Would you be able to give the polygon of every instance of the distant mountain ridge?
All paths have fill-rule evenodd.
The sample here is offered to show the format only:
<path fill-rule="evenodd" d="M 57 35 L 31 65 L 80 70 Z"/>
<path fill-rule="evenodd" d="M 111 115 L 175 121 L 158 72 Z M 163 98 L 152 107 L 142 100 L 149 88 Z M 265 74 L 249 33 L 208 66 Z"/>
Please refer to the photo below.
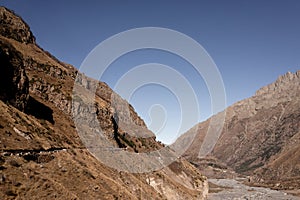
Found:
<path fill-rule="evenodd" d="M 300 189 L 300 87 L 300 71 L 293 73 L 289 72 L 279 77 L 275 82 L 263 87 L 256 92 L 254 96 L 236 103 L 226 109 L 226 117 L 222 133 L 215 147 L 209 156 L 215 159 L 233 169 L 239 173 L 252 176 L 251 181 L 263 185 L 274 187 L 278 189 Z M 210 119 L 197 125 L 199 131 L 197 134 L 193 143 L 184 156 L 197 165 L 204 164 L 198 157 L 199 150 L 206 132 Z"/>
<path fill-rule="evenodd" d="M 183 159 L 179 159 L 163 169 L 146 173 L 135 174 L 117 170 L 100 162 L 88 151 L 77 133 L 75 125 L 71 115 L 72 111 L 81 113 L 83 118 L 87 112 L 94 112 L 96 117 L 90 123 L 99 122 L 102 131 L 115 148 L 120 148 L 134 154 L 154 151 L 165 146 L 157 141 L 154 135 L 147 138 L 139 138 L 125 132 L 132 131 L 129 126 L 126 131 L 118 127 L 113 117 L 114 109 L 111 104 L 111 95 L 118 96 L 104 82 L 96 82 L 80 73 L 72 66 L 59 61 L 53 56 L 39 47 L 35 42 L 35 38 L 26 23 L 7 8 L 0 7 L 0 61 L 1 65 L 0 106 L 1 113 L 0 120 L 0 199 L 205 199 L 208 192 L 208 185 L 206 177 L 202 176 L 196 168 Z M 94 104 L 95 110 L 86 110 L 86 106 L 81 98 L 72 105 L 74 82 L 76 78 L 83 92 L 93 85 L 97 87 Z M 150 134 L 143 120 L 138 116 L 133 107 L 129 105 L 129 113 L 135 126 Z M 120 98 L 116 109 L 122 110 L 128 103 Z M 119 119 L 124 121 L 120 114 Z"/>

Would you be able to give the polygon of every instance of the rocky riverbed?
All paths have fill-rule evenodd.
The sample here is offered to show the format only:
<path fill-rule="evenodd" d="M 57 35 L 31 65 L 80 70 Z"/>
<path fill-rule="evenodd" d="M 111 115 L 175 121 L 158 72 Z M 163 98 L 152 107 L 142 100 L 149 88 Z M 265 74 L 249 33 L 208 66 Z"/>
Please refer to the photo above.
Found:
<path fill-rule="evenodd" d="M 300 200 L 300 197 L 293 196 L 281 191 L 278 191 L 267 188 L 259 187 L 252 187 L 245 185 L 240 181 L 232 179 L 209 179 L 209 181 L 213 187 L 212 186 L 209 194 L 208 199 L 209 200 Z"/>

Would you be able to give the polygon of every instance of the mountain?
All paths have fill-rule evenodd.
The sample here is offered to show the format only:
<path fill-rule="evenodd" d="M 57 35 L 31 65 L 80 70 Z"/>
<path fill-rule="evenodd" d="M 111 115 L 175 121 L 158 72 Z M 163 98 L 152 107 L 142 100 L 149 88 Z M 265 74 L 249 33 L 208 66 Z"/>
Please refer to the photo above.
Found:
<path fill-rule="evenodd" d="M 91 150 L 96 147 L 100 148 L 106 144 L 96 143 L 102 141 L 100 137 L 90 138 L 89 131 L 100 131 L 93 125 L 98 124 L 104 136 L 111 145 L 110 149 L 131 155 L 125 162 L 131 167 L 145 166 L 150 163 L 134 163 L 134 158 L 138 155 L 154 152 L 165 149 L 164 145 L 156 141 L 154 134 L 148 130 L 144 122 L 129 104 L 110 89 L 106 84 L 87 77 L 72 66 L 60 61 L 37 45 L 35 38 L 29 27 L 22 19 L 9 9 L 0 6 L 0 60 L 2 72 L 0 74 L 0 108 L 1 112 L 0 121 L 0 199 L 143 199 L 204 199 L 208 192 L 208 184 L 206 178 L 192 165 L 183 159 L 178 159 L 168 165 L 154 171 L 149 170 L 142 173 L 132 173 L 120 170 L 114 166 L 110 166 L 97 157 L 97 152 Z M 96 88 L 92 101 L 93 107 L 92 111 L 86 103 L 89 96 L 88 88 Z M 90 113 L 94 113 L 95 117 L 85 126 L 79 126 Z M 81 96 L 73 93 L 75 87 L 81 91 L 88 91 Z M 132 120 L 128 124 L 122 113 L 127 112 Z M 102 159 L 109 159 L 113 163 L 120 160 L 113 160 L 115 154 L 111 153 L 112 157 L 108 156 Z M 79 131 L 87 131 L 84 139 Z M 137 132 L 148 137 L 138 137 Z M 112 103 L 112 97 L 118 99 Z M 98 146 L 86 146 L 93 143 Z M 124 124 L 118 127 L 118 123 Z"/>
<path fill-rule="evenodd" d="M 192 128 L 191 130 L 199 129 L 193 143 L 186 152 L 184 156 L 193 163 L 200 169 L 208 169 L 204 166 L 213 166 L 216 171 L 231 171 L 231 175 L 235 173 L 251 176 L 249 179 L 253 184 L 266 186 L 278 189 L 300 189 L 300 70 L 295 73 L 288 72 L 284 75 L 279 77 L 275 82 L 264 87 L 258 90 L 255 95 L 249 98 L 238 102 L 227 108 L 224 112 L 220 113 L 212 117 L 217 117 L 226 113 L 224 125 L 220 136 L 211 153 L 205 158 L 200 158 L 198 155 L 211 119 L 201 123 Z M 205 173 L 208 177 L 214 173 Z M 184 138 L 191 133 L 187 132 Z M 217 176 L 221 174 L 216 172 Z M 223 174 L 224 177 L 229 174 Z"/>

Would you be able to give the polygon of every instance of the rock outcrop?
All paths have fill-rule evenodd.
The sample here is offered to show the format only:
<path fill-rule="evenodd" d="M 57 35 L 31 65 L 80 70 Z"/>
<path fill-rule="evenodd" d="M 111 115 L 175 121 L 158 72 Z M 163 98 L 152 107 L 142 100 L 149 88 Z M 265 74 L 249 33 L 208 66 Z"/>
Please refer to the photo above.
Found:
<path fill-rule="evenodd" d="M 29 26 L 18 16 L 13 12 L 3 7 L 0 10 L 0 34 L 8 38 L 10 38 L 22 43 L 35 43 L 35 38 L 30 30 Z"/>

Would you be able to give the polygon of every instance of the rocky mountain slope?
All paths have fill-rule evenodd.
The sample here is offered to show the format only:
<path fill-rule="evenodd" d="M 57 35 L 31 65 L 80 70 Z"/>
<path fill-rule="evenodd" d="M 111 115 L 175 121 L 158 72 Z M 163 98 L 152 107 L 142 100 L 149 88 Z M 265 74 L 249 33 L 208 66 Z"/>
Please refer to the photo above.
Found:
<path fill-rule="evenodd" d="M 111 101 L 112 95 L 117 96 L 105 83 L 97 82 L 81 74 L 73 67 L 58 60 L 37 45 L 28 25 L 18 16 L 4 7 L 0 7 L 0 60 L 2 72 L 0 74 L 0 108 L 1 112 L 0 121 L 0 199 L 139 199 L 204 199 L 208 191 L 207 179 L 200 174 L 196 168 L 183 159 L 179 159 L 163 169 L 145 173 L 130 173 L 118 170 L 102 163 L 98 160 L 87 150 L 77 132 L 71 113 L 89 113 L 83 101 L 72 101 L 72 92 L 75 79 L 80 83 L 78 87 L 84 90 L 92 85 L 97 87 L 94 101 L 96 117 L 105 135 L 113 146 L 133 153 L 132 155 L 144 152 L 151 152 L 163 148 L 164 145 L 156 141 L 154 135 L 148 130 L 144 122 L 129 105 L 129 113 L 132 119 L 132 127 L 128 127 L 124 130 L 116 125 L 116 121 L 114 117 L 115 111 L 122 112 L 122 105 L 128 105 L 125 101 L 119 98 L 120 104 L 113 107 Z M 127 132 L 134 132 L 135 128 L 145 131 L 149 137 L 141 138 Z M 126 121 L 121 114 L 118 118 L 121 122 Z"/>
<path fill-rule="evenodd" d="M 217 169 L 224 171 L 230 169 L 238 173 L 251 176 L 250 181 L 256 184 L 263 185 L 279 189 L 300 189 L 300 70 L 295 73 L 288 72 L 284 75 L 279 77 L 275 82 L 258 90 L 254 96 L 236 103 L 226 109 L 226 118 L 222 133 L 211 154 L 206 158 L 200 159 L 198 155 L 202 143 L 211 119 L 197 125 L 199 131 L 189 150 L 185 153 L 185 157 L 202 169 L 204 165 L 209 166 L 213 166 Z"/>

